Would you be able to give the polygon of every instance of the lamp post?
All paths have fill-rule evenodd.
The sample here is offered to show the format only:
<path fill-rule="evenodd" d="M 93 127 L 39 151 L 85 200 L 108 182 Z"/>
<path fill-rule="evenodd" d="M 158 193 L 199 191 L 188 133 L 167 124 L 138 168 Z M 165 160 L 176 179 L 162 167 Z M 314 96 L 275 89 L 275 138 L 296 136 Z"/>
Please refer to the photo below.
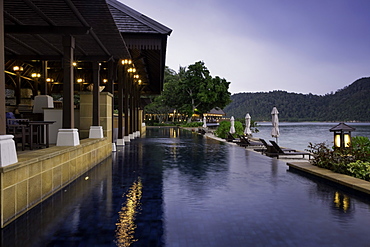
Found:
<path fill-rule="evenodd" d="M 349 126 L 343 123 L 341 123 L 337 125 L 330 129 L 330 132 L 334 132 L 334 147 L 337 148 L 348 148 L 351 144 L 351 132 L 355 130 L 355 128 Z"/>

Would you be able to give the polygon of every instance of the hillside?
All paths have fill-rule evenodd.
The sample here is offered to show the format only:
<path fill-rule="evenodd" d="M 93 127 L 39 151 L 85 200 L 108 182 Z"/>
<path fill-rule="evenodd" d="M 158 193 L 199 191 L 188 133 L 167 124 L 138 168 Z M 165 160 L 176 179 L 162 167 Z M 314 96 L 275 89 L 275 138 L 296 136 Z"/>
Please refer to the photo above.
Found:
<path fill-rule="evenodd" d="M 251 115 L 253 120 L 264 121 L 270 121 L 271 117 L 270 113 L 274 105 L 279 109 L 279 119 L 282 121 L 370 121 L 370 78 L 361 78 L 345 88 L 339 90 L 333 94 L 328 94 L 321 96 L 310 94 L 305 94 L 289 93 L 285 91 L 278 91 L 254 93 L 239 93 L 231 96 L 232 103 L 225 107 L 224 110 L 228 117 L 233 116 L 237 118 L 244 118 L 247 112 Z"/>

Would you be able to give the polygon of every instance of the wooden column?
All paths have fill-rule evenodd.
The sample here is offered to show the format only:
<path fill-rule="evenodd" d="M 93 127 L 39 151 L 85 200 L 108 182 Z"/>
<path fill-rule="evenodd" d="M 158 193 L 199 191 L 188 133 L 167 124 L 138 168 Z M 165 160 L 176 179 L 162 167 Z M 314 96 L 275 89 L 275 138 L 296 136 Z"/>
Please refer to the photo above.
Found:
<path fill-rule="evenodd" d="M 117 71 L 118 77 L 118 135 L 117 139 L 123 140 L 123 130 L 122 132 L 123 124 L 123 119 L 122 121 L 123 113 L 123 107 L 124 109 L 123 102 L 123 92 L 125 72 L 124 71 L 125 67 L 119 63 L 117 69 L 119 70 Z M 125 128 L 126 130 L 126 125 Z"/>
<path fill-rule="evenodd" d="M 5 64 L 4 59 L 5 61 L 4 52 L 4 31 L 3 4 L 3 0 L 0 0 L 0 52 L 0 102 L 0 135 L 5 135 L 6 133 L 6 118 L 5 97 L 5 76 L 4 72 L 5 68 Z"/>
<path fill-rule="evenodd" d="M 115 67 L 115 63 L 112 58 L 111 60 L 108 61 L 108 81 L 106 85 L 107 88 L 106 88 L 108 92 L 114 94 L 114 81 L 116 76 L 115 76 L 117 72 L 116 70 L 117 64 Z"/>
<path fill-rule="evenodd" d="M 17 107 L 19 107 L 19 105 L 21 102 L 21 78 L 20 74 L 21 72 L 19 71 L 14 72 L 16 73 L 15 89 L 15 93 L 16 103 Z"/>
<path fill-rule="evenodd" d="M 112 58 L 111 60 L 108 61 L 108 74 L 107 91 L 113 95 L 112 102 L 112 120 L 111 118 L 112 124 L 112 132 L 114 128 L 114 114 L 113 116 L 114 108 L 114 83 L 115 77 L 117 70 L 117 64 L 115 67 L 115 63 Z M 112 136 L 112 142 L 114 141 L 113 138 L 113 133 Z"/>
<path fill-rule="evenodd" d="M 135 130 L 134 131 L 135 125 L 135 98 L 133 93 L 133 89 L 131 89 L 130 98 L 130 134 L 133 134 Z"/>
<path fill-rule="evenodd" d="M 74 73 L 73 62 L 75 43 L 75 39 L 71 35 L 63 36 L 63 46 L 64 50 L 63 63 L 64 76 L 63 83 L 63 118 L 62 129 L 73 129 L 74 127 L 74 89 L 73 85 L 74 79 Z"/>
<path fill-rule="evenodd" d="M 93 105 L 92 122 L 92 126 L 100 126 L 100 108 L 99 110 L 100 102 L 100 90 L 99 85 L 100 87 L 100 67 L 99 62 L 95 61 L 94 61 L 92 65 L 93 75 L 92 74 L 93 90 Z"/>
<path fill-rule="evenodd" d="M 130 90 L 131 88 L 130 93 L 130 128 L 129 133 L 132 134 L 133 134 L 134 130 L 134 115 L 135 117 L 134 110 L 135 112 L 134 105 L 134 88 L 132 80 L 130 83 Z"/>
<path fill-rule="evenodd" d="M 136 131 L 139 131 L 140 129 L 140 124 L 141 124 L 139 120 L 140 119 L 139 116 L 139 111 L 140 97 L 140 93 L 138 87 L 136 87 L 136 102 L 135 106 L 136 105 L 135 109 L 136 109 L 135 119 L 136 123 Z"/>
<path fill-rule="evenodd" d="M 46 80 L 48 77 L 48 72 L 47 68 L 48 64 L 48 61 L 42 61 L 42 80 L 43 84 L 42 84 L 43 86 L 41 88 L 41 94 L 43 95 L 47 95 L 49 90 L 48 89 L 48 82 Z"/>
<path fill-rule="evenodd" d="M 134 86 L 134 119 L 133 124 L 134 122 L 133 128 L 133 132 L 136 132 L 138 129 L 138 106 L 137 89 L 135 85 Z"/>
<path fill-rule="evenodd" d="M 129 86 L 130 82 L 129 81 L 129 76 L 127 72 L 125 77 L 124 94 L 124 98 L 125 102 L 124 106 L 125 122 L 125 134 L 124 134 L 126 137 L 129 136 L 129 115 Z"/>

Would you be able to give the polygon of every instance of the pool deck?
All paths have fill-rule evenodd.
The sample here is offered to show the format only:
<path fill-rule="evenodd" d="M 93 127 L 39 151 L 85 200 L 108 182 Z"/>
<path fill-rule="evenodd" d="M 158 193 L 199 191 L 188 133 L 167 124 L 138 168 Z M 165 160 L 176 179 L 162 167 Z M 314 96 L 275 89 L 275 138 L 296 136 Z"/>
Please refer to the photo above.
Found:
<path fill-rule="evenodd" d="M 363 193 L 370 195 L 370 182 L 343 174 L 336 173 L 327 169 L 322 168 L 312 165 L 308 159 L 298 158 L 291 157 L 293 158 L 280 158 L 279 160 L 284 162 L 292 169 L 298 170 L 312 175 L 325 179 L 338 184 Z M 223 142 L 225 142 L 231 145 L 237 145 L 236 143 L 228 142 L 224 139 L 216 137 L 211 133 L 206 133 L 205 137 L 217 140 Z M 255 152 L 252 148 L 245 148 L 248 150 Z"/>

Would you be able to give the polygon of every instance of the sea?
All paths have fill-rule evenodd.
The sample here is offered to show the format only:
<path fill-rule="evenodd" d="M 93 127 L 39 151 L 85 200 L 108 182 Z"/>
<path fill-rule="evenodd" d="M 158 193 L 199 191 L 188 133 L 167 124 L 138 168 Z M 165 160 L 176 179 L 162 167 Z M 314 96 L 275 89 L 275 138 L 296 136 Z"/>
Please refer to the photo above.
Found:
<path fill-rule="evenodd" d="M 334 133 L 329 130 L 340 123 L 326 122 L 280 122 L 279 125 L 280 135 L 277 139 L 271 136 L 272 125 L 271 122 L 257 122 L 259 132 L 251 134 L 255 138 L 261 138 L 267 141 L 272 140 L 277 141 L 280 146 L 289 148 L 293 148 L 298 150 L 305 151 L 308 149 L 309 143 L 322 143 L 324 142 L 333 147 Z M 344 123 L 356 129 L 351 134 L 351 136 L 362 136 L 370 138 L 370 123 L 357 123 Z"/>

